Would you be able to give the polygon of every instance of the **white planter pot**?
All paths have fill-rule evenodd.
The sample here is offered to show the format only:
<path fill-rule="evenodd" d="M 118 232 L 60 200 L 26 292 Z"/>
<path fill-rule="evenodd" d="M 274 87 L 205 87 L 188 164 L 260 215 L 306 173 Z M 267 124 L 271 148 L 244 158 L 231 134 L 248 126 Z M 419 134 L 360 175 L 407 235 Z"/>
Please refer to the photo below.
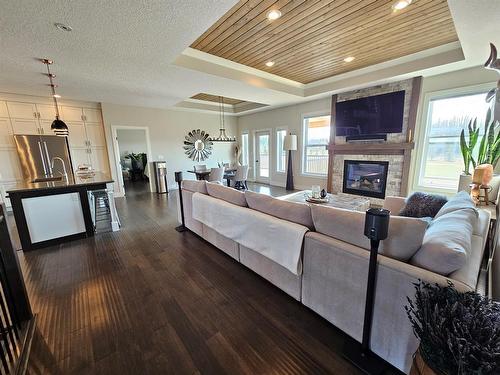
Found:
<path fill-rule="evenodd" d="M 465 192 L 470 193 L 470 185 L 472 182 L 472 175 L 468 175 L 462 174 L 459 176 L 458 191 L 457 189 L 458 192 L 463 191 L 467 191 Z"/>

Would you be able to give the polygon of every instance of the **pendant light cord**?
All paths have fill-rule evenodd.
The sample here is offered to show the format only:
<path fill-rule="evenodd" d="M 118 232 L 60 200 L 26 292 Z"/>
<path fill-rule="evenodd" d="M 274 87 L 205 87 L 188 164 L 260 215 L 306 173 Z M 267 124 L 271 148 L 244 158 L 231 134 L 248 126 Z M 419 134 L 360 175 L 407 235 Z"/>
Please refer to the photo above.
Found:
<path fill-rule="evenodd" d="M 58 106 L 55 89 L 55 86 L 53 82 L 53 76 L 51 72 L 50 71 L 49 63 L 46 63 L 47 69 L 47 74 L 49 78 L 51 90 L 56 112 L 56 119 L 59 119 L 59 113 Z"/>

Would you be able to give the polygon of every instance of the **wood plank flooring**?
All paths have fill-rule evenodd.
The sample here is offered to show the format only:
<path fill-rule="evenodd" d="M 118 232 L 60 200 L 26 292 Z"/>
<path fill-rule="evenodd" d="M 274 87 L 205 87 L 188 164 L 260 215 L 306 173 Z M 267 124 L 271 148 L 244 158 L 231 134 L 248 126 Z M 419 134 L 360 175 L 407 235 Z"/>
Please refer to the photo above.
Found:
<path fill-rule="evenodd" d="M 175 192 L 166 197 L 143 192 L 116 200 L 123 230 L 27 253 L 21 259 L 34 311 L 38 314 L 38 329 L 29 366 L 29 374 L 359 374 L 357 370 L 343 360 L 340 353 L 345 336 L 326 321 L 263 279 L 190 232 L 177 233 Z"/>

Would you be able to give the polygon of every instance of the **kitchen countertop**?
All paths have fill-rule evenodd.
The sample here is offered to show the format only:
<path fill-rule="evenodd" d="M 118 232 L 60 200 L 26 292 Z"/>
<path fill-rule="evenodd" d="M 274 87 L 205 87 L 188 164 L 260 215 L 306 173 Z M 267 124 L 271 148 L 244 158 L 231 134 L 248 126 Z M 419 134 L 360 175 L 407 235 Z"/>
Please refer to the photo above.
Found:
<path fill-rule="evenodd" d="M 30 191 L 53 189 L 61 189 L 75 187 L 79 187 L 89 185 L 94 185 L 110 183 L 114 182 L 112 178 L 108 175 L 100 172 L 96 172 L 94 176 L 85 178 L 77 176 L 70 176 L 67 182 L 65 178 L 59 181 L 54 181 L 40 182 L 34 183 L 27 181 L 19 183 L 7 191 L 8 194 L 13 193 L 18 193 Z"/>

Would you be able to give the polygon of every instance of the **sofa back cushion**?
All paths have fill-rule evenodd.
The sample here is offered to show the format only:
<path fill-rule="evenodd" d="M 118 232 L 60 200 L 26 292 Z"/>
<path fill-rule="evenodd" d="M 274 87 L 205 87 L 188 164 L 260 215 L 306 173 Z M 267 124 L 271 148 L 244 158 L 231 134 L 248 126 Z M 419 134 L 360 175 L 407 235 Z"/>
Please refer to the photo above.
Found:
<path fill-rule="evenodd" d="M 206 181 L 204 180 L 182 180 L 181 184 L 181 188 L 192 192 L 198 192 L 203 194 L 207 194 Z"/>
<path fill-rule="evenodd" d="M 370 242 L 368 238 L 364 236 L 364 231 L 365 213 L 363 212 L 318 205 L 312 205 L 311 207 L 313 222 L 317 232 L 324 234 L 337 239 L 366 249 L 370 249 Z M 389 234 L 387 240 L 381 241 L 379 252 L 384 255 L 402 261 L 408 261 L 417 251 L 420 248 L 428 223 L 425 219 L 396 216 L 391 216 L 389 224 Z"/>
<path fill-rule="evenodd" d="M 477 211 L 474 209 L 467 208 L 463 209 L 452 210 L 435 218 L 426 232 L 421 249 L 411 258 L 411 264 L 443 275 L 447 275 L 463 267 L 466 263 L 468 255 L 472 251 L 471 247 L 473 231 L 477 223 Z"/>
<path fill-rule="evenodd" d="M 249 191 L 245 191 L 245 195 L 248 206 L 253 209 L 261 212 L 308 227 L 310 229 L 314 229 L 311 212 L 309 205 L 304 203 L 292 202 L 277 199 L 267 195 Z"/>
<path fill-rule="evenodd" d="M 235 189 L 221 185 L 222 184 L 206 182 L 206 186 L 208 194 L 209 195 L 214 197 L 242 207 L 247 207 L 247 204 L 244 193 Z"/>
<path fill-rule="evenodd" d="M 477 216 L 477 210 L 473 201 L 468 193 L 464 191 L 461 191 L 451 198 L 450 198 L 446 204 L 444 204 L 435 216 L 435 219 L 439 218 L 439 217 L 451 212 L 458 210 L 465 209 L 469 209 L 475 211 Z"/>

